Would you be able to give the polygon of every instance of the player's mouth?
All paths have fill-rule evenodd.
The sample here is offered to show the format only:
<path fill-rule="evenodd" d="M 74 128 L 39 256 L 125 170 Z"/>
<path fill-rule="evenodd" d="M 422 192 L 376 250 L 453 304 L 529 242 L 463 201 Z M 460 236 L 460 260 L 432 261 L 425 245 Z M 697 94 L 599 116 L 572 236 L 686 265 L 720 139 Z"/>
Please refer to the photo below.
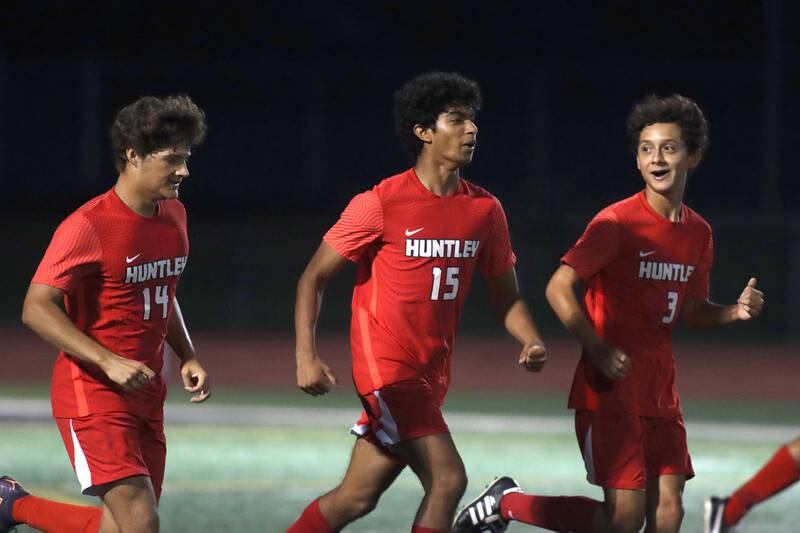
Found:
<path fill-rule="evenodd" d="M 474 150 L 476 146 L 477 142 L 473 140 L 463 144 L 463 146 L 469 149 L 474 151 Z"/>
<path fill-rule="evenodd" d="M 670 169 L 658 169 L 660 170 L 651 171 L 651 175 L 655 178 L 656 181 L 661 181 L 670 173 Z"/>
<path fill-rule="evenodd" d="M 174 190 L 178 190 L 181 184 L 182 180 L 168 180 L 167 184 L 169 188 L 173 189 Z"/>

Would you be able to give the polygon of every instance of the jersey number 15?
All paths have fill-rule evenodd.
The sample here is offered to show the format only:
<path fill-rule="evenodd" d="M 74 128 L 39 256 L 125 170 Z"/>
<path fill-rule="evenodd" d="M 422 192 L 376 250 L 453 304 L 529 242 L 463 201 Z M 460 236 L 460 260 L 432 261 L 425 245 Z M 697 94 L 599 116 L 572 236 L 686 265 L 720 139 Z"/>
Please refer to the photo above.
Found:
<path fill-rule="evenodd" d="M 442 275 L 442 268 L 438 267 L 432 267 L 432 273 L 433 279 L 430 300 L 435 301 L 442 300 L 447 301 L 456 299 L 459 288 L 459 281 L 458 276 L 460 272 L 460 267 L 447 267 L 445 273 L 445 291 L 441 295 Z"/>

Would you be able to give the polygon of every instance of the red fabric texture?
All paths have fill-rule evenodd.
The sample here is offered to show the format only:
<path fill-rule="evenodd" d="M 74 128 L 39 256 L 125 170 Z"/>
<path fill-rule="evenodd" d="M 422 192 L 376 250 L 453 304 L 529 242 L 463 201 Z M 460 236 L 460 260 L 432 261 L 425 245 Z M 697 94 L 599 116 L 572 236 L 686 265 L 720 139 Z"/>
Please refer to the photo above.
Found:
<path fill-rule="evenodd" d="M 509 493 L 502 497 L 500 504 L 501 516 L 506 520 L 514 520 L 548 529 L 555 531 L 568 531 L 576 533 L 587 533 L 591 531 L 593 515 L 604 505 L 600 502 L 586 497 L 568 497 L 536 496 L 519 493 Z"/>
<path fill-rule="evenodd" d="M 79 506 L 57 502 L 30 495 L 19 499 L 14 502 L 12 513 L 14 520 L 25 524 L 37 530 L 64 533 L 97 533 L 102 517 L 102 511 L 99 507 Z"/>
<path fill-rule="evenodd" d="M 460 178 L 455 194 L 442 197 L 435 195 L 421 184 L 413 169 L 382 181 L 369 191 L 356 196 L 343 212 L 339 220 L 324 236 L 324 241 L 341 256 L 357 263 L 358 270 L 352 300 L 351 345 L 353 357 L 353 376 L 358 393 L 363 395 L 398 381 L 421 378 L 431 384 L 438 398 L 443 398 L 449 385 L 451 360 L 457 325 L 476 269 L 489 279 L 508 272 L 515 263 L 505 214 L 498 200 L 482 188 Z"/>
<path fill-rule="evenodd" d="M 788 487 L 800 479 L 800 468 L 786 446 L 778 450 L 756 475 L 734 492 L 725 507 L 723 518 L 725 523 L 730 526 L 736 525 L 753 506 L 767 499 Z"/>
<path fill-rule="evenodd" d="M 331 529 L 321 512 L 319 505 L 318 498 L 308 505 L 296 522 L 287 529 L 285 533 L 334 533 L 338 530 Z"/>
<path fill-rule="evenodd" d="M 589 224 L 577 243 L 562 257 L 562 262 L 574 269 L 586 285 L 585 306 L 587 314 L 597 333 L 608 345 L 621 349 L 631 358 L 632 367 L 627 377 L 613 382 L 603 376 L 586 357 L 582 357 L 576 370 L 568 405 L 574 409 L 621 411 L 648 417 L 676 417 L 682 414 L 675 382 L 675 363 L 672 348 L 672 331 L 679 318 L 679 312 L 687 296 L 702 300 L 709 295 L 709 277 L 713 256 L 712 230 L 707 222 L 690 208 L 682 205 L 680 222 L 671 222 L 652 209 L 644 193 L 640 192 L 601 211 Z"/>
<path fill-rule="evenodd" d="M 169 317 L 172 310 L 178 280 L 186 265 L 189 250 L 185 209 L 178 200 L 159 201 L 159 211 L 154 217 L 144 217 L 130 210 L 112 189 L 83 205 L 65 219 L 57 229 L 31 282 L 51 286 L 63 290 L 66 312 L 77 328 L 117 355 L 143 362 L 158 374 L 149 387 L 136 391 L 125 391 L 112 382 L 98 367 L 79 362 L 61 351 L 54 366 L 51 393 L 54 417 L 74 418 L 96 413 L 126 411 L 150 418 L 160 418 L 166 391 L 160 374 L 163 364 L 163 351 Z"/>

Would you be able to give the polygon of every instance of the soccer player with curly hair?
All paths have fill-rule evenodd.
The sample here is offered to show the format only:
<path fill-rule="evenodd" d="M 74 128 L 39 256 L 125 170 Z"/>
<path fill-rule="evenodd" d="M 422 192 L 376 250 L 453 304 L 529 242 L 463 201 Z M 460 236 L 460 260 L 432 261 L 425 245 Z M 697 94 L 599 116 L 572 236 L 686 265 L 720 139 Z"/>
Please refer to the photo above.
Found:
<path fill-rule="evenodd" d="M 32 280 L 23 304 L 23 323 L 61 350 L 55 363 L 51 389 L 52 411 L 83 493 L 100 497 L 101 507 L 82 507 L 55 502 L 29 495 L 12 478 L 0 477 L 0 532 L 22 523 L 43 531 L 74 532 L 130 532 L 153 533 L 159 530 L 158 506 L 166 459 L 166 444 L 163 427 L 163 407 L 166 390 L 161 372 L 166 341 L 180 359 L 180 374 L 193 402 L 204 402 L 210 395 L 209 377 L 198 360 L 175 295 L 179 279 L 186 266 L 189 248 L 184 205 L 178 200 L 180 185 L 190 175 L 187 164 L 192 146 L 202 142 L 206 131 L 205 115 L 187 95 L 162 98 L 144 97 L 120 110 L 110 131 L 118 178 L 114 187 L 84 204 L 65 219 L 57 229 Z"/>
<path fill-rule="evenodd" d="M 520 298 L 506 217 L 498 199 L 462 177 L 460 172 L 473 158 L 477 136 L 475 116 L 482 102 L 477 84 L 457 74 L 434 72 L 416 77 L 395 94 L 395 120 L 398 137 L 414 156 L 415 166 L 355 196 L 326 235 L 298 283 L 295 313 L 296 334 L 297 386 L 313 396 L 327 393 L 338 382 L 334 373 L 317 352 L 314 333 L 326 281 L 350 261 L 358 267 L 352 302 L 351 342 L 353 378 L 364 412 L 352 430 L 357 437 L 345 477 L 337 487 L 312 502 L 288 531 L 294 533 L 320 533 L 336 531 L 374 509 L 379 499 L 406 466 L 411 466 L 426 492 L 413 521 L 412 532 L 428 533 L 449 531 L 454 512 L 467 484 L 464 466 L 440 411 L 449 383 L 456 327 L 476 268 L 487 281 L 491 302 L 509 333 L 522 344 L 518 363 L 529 371 L 541 371 L 547 354 L 526 303 Z"/>
<path fill-rule="evenodd" d="M 711 228 L 705 220 L 683 202 L 688 176 L 699 164 L 708 145 L 708 124 L 696 102 L 679 94 L 661 98 L 651 95 L 635 105 L 628 116 L 627 129 L 636 165 L 644 181 L 644 190 L 599 211 L 575 245 L 565 254 L 546 288 L 547 299 L 564 326 L 578 339 L 584 349 L 573 380 L 568 406 L 575 410 L 576 434 L 587 472 L 587 481 L 604 489 L 604 503 L 588 498 L 526 495 L 510 477 L 498 478 L 484 493 L 493 502 L 492 506 L 479 498 L 458 515 L 455 531 L 503 531 L 510 519 L 557 531 L 592 532 L 638 532 L 646 522 L 647 531 L 678 532 L 684 515 L 682 497 L 685 481 L 694 476 L 679 397 L 676 388 L 672 333 L 679 314 L 687 326 L 701 328 L 752 320 L 760 314 L 764 300 L 752 277 L 734 305 L 719 305 L 709 300 L 713 245 Z"/>

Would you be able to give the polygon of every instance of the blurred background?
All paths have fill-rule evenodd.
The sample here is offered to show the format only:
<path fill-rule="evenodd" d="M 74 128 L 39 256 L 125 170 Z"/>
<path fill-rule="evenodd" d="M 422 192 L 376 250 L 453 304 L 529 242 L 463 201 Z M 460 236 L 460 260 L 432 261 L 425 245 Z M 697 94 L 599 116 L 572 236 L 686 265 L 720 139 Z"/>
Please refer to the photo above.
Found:
<path fill-rule="evenodd" d="M 23 293 L 57 223 L 87 199 L 105 191 L 115 180 L 108 139 L 109 126 L 117 110 L 140 96 L 188 93 L 206 111 L 210 134 L 191 160 L 192 179 L 181 190 L 190 215 L 191 260 L 180 291 L 192 329 L 234 332 L 285 332 L 290 330 L 294 284 L 321 237 L 353 195 L 411 165 L 393 136 L 393 92 L 413 76 L 428 70 L 455 70 L 480 82 L 485 106 L 478 119 L 480 145 L 465 176 L 499 196 L 508 213 L 523 288 L 547 332 L 561 332 L 541 297 L 546 280 L 593 214 L 609 203 L 638 191 L 642 186 L 623 131 L 630 105 L 647 94 L 683 93 L 699 102 L 711 125 L 711 150 L 689 183 L 686 202 L 712 222 L 717 244 L 712 296 L 731 302 L 753 274 L 769 295 L 769 312 L 743 336 L 788 336 L 800 331 L 799 288 L 800 240 L 795 207 L 800 197 L 790 175 L 800 108 L 792 103 L 797 88 L 800 53 L 794 2 L 610 2 L 230 2 L 105 3 L 5 2 L 0 31 L 0 196 L 3 248 L 10 259 L 0 266 L 5 283 L 0 323 L 16 327 Z M 336 285 L 329 299 L 343 312 L 327 313 L 320 327 L 340 331 L 346 328 L 351 277 Z M 496 322 L 469 311 L 464 324 L 472 330 L 495 330 Z"/>
<path fill-rule="evenodd" d="M 292 322 L 295 283 L 320 240 L 353 195 L 412 165 L 394 137 L 393 92 L 417 74 L 432 70 L 457 71 L 479 82 L 484 95 L 475 160 L 463 175 L 499 196 L 508 215 L 522 287 L 553 354 L 544 373 L 533 377 L 516 369 L 516 347 L 488 311 L 480 281 L 467 304 L 455 356 L 452 404 L 457 410 L 566 416 L 565 399 L 579 348 L 565 336 L 542 296 L 546 281 L 593 215 L 602 208 L 643 188 L 623 127 L 631 104 L 648 94 L 681 93 L 698 101 L 711 125 L 711 148 L 690 181 L 685 200 L 714 226 L 716 251 L 711 298 L 733 303 L 751 275 L 757 277 L 769 304 L 759 321 L 716 332 L 678 332 L 679 387 L 686 402 L 691 437 L 716 434 L 719 440 L 694 449 L 699 482 L 687 494 L 689 531 L 698 531 L 703 493 L 739 483 L 760 464 L 777 442 L 792 435 L 796 426 L 800 292 L 800 223 L 794 159 L 799 141 L 800 35 L 797 3 L 781 0 L 708 2 L 415 0 L 384 2 L 328 0 L 317 2 L 3 2 L 0 14 L 0 235 L 2 291 L 0 314 L 0 432 L 19 437 L 0 442 L 0 468 L 57 497 L 75 493 L 73 478 L 47 414 L 46 388 L 55 351 L 22 327 L 18 316 L 27 286 L 57 224 L 85 201 L 109 189 L 116 179 L 109 148 L 109 126 L 119 108 L 144 95 L 188 94 L 206 111 L 210 134 L 195 150 L 181 196 L 189 212 L 191 254 L 179 291 L 184 314 L 215 385 L 215 402 L 279 406 L 341 406 L 348 421 L 358 408 L 349 383 L 348 325 L 354 268 L 345 269 L 329 286 L 320 324 L 320 349 L 338 373 L 345 390 L 314 401 L 295 391 Z M 337 480 L 351 440 L 337 428 L 335 449 L 319 448 L 334 436 L 310 434 L 303 452 L 287 447 L 286 420 L 251 415 L 258 425 L 223 434 L 205 426 L 177 429 L 170 435 L 174 453 L 168 474 L 165 522 L 168 531 L 228 529 L 230 515 L 191 517 L 183 507 L 195 508 L 206 481 L 197 477 L 217 473 L 235 497 L 261 498 L 292 483 L 292 501 L 278 506 L 285 527 L 310 498 Z M 521 473 L 556 491 L 587 491 L 568 423 L 551 445 L 535 428 L 505 452 L 468 432 L 481 425 L 471 418 L 460 425 L 474 493 L 485 478 L 515 464 L 480 464 L 488 445 L 497 460 L 513 461 L 518 449 L 545 462 Z M 800 505 L 796 495 L 752 531 L 793 531 L 796 521 L 784 512 Z M 187 458 L 216 439 L 204 458 L 209 466 L 235 447 L 239 455 L 227 454 L 226 470 L 198 474 Z M 410 479 L 383 512 L 396 514 L 419 500 L 418 486 Z M 737 426 L 741 432 L 691 425 L 697 419 L 721 423 L 769 423 L 781 426 L 771 433 L 759 426 Z M 405 514 L 389 527 L 383 513 L 356 531 L 405 530 Z M 239 531 L 262 530 L 264 506 L 255 501 Z M 330 456 L 341 458 L 329 473 L 297 475 Z M 567 449 L 564 472 L 547 460 L 554 449 Z M 35 414 L 19 415 L 25 397 L 38 401 Z M 210 415 L 207 423 L 232 423 L 228 411 Z M 257 431 L 276 432 L 275 438 L 256 437 Z"/>

